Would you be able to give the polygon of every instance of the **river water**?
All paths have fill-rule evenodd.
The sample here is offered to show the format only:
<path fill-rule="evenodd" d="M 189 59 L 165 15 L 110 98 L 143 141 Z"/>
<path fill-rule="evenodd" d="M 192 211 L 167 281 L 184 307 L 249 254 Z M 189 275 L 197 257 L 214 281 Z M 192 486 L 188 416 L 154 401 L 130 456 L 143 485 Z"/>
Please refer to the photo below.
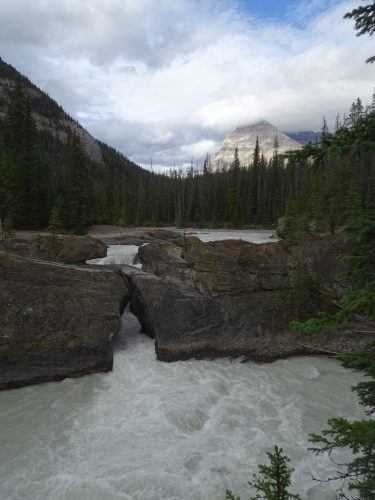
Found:
<path fill-rule="evenodd" d="M 24 388 L 0 393 L 0 499 L 61 500 L 107 500 L 117 499 L 140 500 L 224 500 L 226 487 L 243 496 L 243 500 L 249 497 L 247 482 L 257 470 L 256 464 L 266 462 L 266 453 L 277 443 L 288 454 L 295 471 L 292 478 L 296 490 L 303 499 L 327 500 L 335 497 L 335 485 L 314 482 L 309 474 L 323 478 L 336 468 L 326 457 L 315 457 L 308 449 L 308 433 L 323 430 L 329 417 L 340 415 L 349 418 L 363 418 L 363 413 L 350 387 L 363 378 L 360 373 L 343 368 L 339 362 L 325 358 L 301 357 L 264 365 L 223 359 L 212 361 L 187 361 L 168 364 L 156 361 L 152 340 L 139 334 L 140 325 L 131 313 L 126 311 L 123 318 L 123 329 L 115 351 L 113 372 Z M 129 258 L 134 249 L 111 249 L 109 259 L 120 251 Z"/>

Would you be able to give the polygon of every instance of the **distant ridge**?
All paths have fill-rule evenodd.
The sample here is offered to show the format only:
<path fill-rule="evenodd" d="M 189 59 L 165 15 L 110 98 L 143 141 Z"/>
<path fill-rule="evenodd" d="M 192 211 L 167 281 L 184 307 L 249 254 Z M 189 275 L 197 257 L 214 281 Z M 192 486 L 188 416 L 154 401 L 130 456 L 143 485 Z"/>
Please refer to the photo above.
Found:
<path fill-rule="evenodd" d="M 320 142 L 320 138 L 321 134 L 320 132 L 308 131 L 303 131 L 299 132 L 288 132 L 287 135 L 298 142 L 303 145 L 305 145 L 309 143 L 315 144 L 315 142 Z"/>
<path fill-rule="evenodd" d="M 219 151 L 213 155 L 211 161 L 214 168 L 219 168 L 224 165 L 229 166 L 233 161 L 235 149 L 237 147 L 240 162 L 242 166 L 248 166 L 251 162 L 256 142 L 256 138 L 258 137 L 261 154 L 267 159 L 271 158 L 273 154 L 276 135 L 278 143 L 278 151 L 281 153 L 291 150 L 301 149 L 302 145 L 298 142 L 265 120 L 261 120 L 251 125 L 240 126 L 226 136 Z"/>

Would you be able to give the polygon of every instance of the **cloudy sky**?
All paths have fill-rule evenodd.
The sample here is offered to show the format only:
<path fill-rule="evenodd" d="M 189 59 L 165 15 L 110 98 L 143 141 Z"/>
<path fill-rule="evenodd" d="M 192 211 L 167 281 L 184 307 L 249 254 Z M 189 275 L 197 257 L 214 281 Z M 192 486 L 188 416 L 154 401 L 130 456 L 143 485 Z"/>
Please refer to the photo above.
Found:
<path fill-rule="evenodd" d="M 118 149 L 133 160 L 146 166 L 152 162 L 158 168 L 184 164 L 192 159 L 199 162 L 206 154 L 216 152 L 226 134 L 237 126 L 265 119 L 284 131 L 319 130 L 323 113 L 332 124 L 337 112 L 345 112 L 356 97 L 370 102 L 375 80 L 375 65 L 364 64 L 365 59 L 375 53 L 374 40 L 367 36 L 355 37 L 352 20 L 343 20 L 344 13 L 359 5 L 361 1 L 312 0 L 14 0 L 0 0 L 0 56 L 27 76 L 52 97 L 96 137 Z"/>

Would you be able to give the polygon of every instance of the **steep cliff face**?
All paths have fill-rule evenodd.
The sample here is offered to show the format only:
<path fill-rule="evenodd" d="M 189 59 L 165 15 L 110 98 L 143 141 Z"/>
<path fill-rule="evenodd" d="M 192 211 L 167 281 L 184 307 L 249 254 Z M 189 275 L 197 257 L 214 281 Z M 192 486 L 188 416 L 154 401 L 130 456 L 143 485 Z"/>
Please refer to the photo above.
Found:
<path fill-rule="evenodd" d="M 225 165 L 229 165 L 233 162 L 235 149 L 237 147 L 240 162 L 242 166 L 248 166 L 251 162 L 255 147 L 257 136 L 259 141 L 260 153 L 264 155 L 266 159 L 270 159 L 273 154 L 275 142 L 275 138 L 277 137 L 279 153 L 302 148 L 301 144 L 276 128 L 267 121 L 261 121 L 251 125 L 238 127 L 228 135 L 226 137 L 220 149 L 212 158 L 212 164 L 214 168 L 219 168 Z"/>

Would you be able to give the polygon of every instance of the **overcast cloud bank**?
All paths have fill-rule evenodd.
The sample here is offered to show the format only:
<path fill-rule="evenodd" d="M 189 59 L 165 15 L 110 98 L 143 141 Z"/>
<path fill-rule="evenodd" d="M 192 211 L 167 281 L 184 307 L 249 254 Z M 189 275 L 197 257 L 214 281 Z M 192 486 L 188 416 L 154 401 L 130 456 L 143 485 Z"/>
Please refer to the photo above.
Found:
<path fill-rule="evenodd" d="M 15 66 L 56 100 L 95 136 L 120 150 L 136 162 L 169 167 L 203 159 L 206 153 L 212 153 L 218 149 L 225 135 L 237 126 L 265 119 L 284 131 L 319 130 L 323 112 L 332 124 L 337 113 L 346 111 L 357 95 L 365 101 L 370 101 L 375 78 L 375 65 L 365 65 L 364 60 L 374 53 L 371 37 L 355 37 L 352 22 L 342 18 L 345 12 L 358 5 L 358 1 L 315 0 L 311 2 L 292 2 L 287 20 L 273 22 L 251 15 L 251 1 L 247 2 L 247 10 L 241 9 L 241 3 L 227 0 L 173 0 L 49 0 L 2 0 L 0 4 L 0 35 L 1 57 Z"/>

